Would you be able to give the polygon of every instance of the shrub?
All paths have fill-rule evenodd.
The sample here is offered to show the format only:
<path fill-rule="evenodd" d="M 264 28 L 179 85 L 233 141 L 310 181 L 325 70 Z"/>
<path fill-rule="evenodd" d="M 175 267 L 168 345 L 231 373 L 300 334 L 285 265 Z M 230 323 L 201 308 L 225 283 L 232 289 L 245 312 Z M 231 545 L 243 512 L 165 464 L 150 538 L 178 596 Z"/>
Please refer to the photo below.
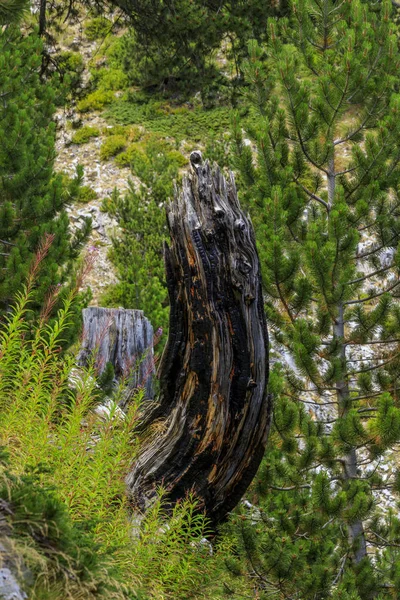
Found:
<path fill-rule="evenodd" d="M 128 81 L 126 74 L 120 69 L 116 68 L 104 67 L 99 68 L 91 70 L 92 76 L 92 80 L 94 85 L 97 89 L 106 90 L 104 91 L 110 90 L 114 91 L 119 90 L 126 88 Z"/>
<path fill-rule="evenodd" d="M 135 126 L 131 126 L 115 125 L 117 126 L 108 127 L 103 129 L 102 132 L 104 136 L 119 135 L 123 136 L 128 140 L 126 141 L 134 142 L 138 141 L 143 135 L 143 134 L 140 128 Z"/>
<path fill-rule="evenodd" d="M 125 166 L 131 166 L 133 172 L 142 181 L 138 190 L 133 184 L 123 198 L 116 192 L 102 204 L 117 220 L 119 228 L 112 240 L 113 244 L 110 257 L 117 270 L 119 282 L 108 290 L 102 301 L 109 305 L 117 305 L 144 310 L 155 327 L 160 326 L 167 331 L 169 310 L 163 258 L 163 244 L 167 237 L 165 213 L 165 204 L 173 194 L 173 181 L 179 177 L 177 158 L 170 145 L 165 141 L 161 141 L 150 135 L 144 137 L 140 143 L 133 144 L 121 155 L 116 158 L 116 162 Z"/>
<path fill-rule="evenodd" d="M 40 76 L 44 49 L 42 40 L 33 32 L 22 33 L 20 27 L 7 27 L 0 28 L 0 89 L 3 100 L 0 104 L 0 241 L 0 319 L 8 311 L 15 293 L 19 290 L 26 276 L 35 249 L 46 234 L 54 234 L 54 242 L 46 260 L 46 264 L 37 281 L 32 311 L 40 310 L 40 305 L 51 287 L 65 281 L 82 244 L 87 230 L 71 235 L 66 207 L 75 199 L 82 178 L 78 174 L 65 187 L 62 176 L 54 169 L 54 160 L 56 156 L 54 115 L 55 109 L 53 102 L 60 89 L 55 79 L 47 77 L 42 81 Z"/>
<path fill-rule="evenodd" d="M 131 144 L 126 150 L 118 155 L 115 160 L 116 164 L 121 167 L 131 167 L 134 172 L 135 170 L 135 165 L 138 161 L 142 162 L 146 160 L 146 156 L 144 148 L 139 144 Z"/>
<path fill-rule="evenodd" d="M 134 100 L 117 100 L 107 111 L 106 115 L 123 125 L 135 124 L 142 125 L 146 130 L 156 133 L 160 136 L 172 137 L 179 141 L 186 140 L 197 143 L 205 143 L 209 138 L 222 136 L 230 128 L 231 111 L 229 107 L 219 107 L 208 110 L 200 107 L 192 109 L 186 106 L 172 107 L 163 102 L 149 100 L 145 102 L 140 96 Z"/>
<path fill-rule="evenodd" d="M 187 166 L 188 164 L 188 160 L 182 153 L 177 150 L 172 150 L 168 152 L 167 153 L 167 158 L 170 164 L 177 167 L 177 168 L 181 168 Z"/>
<path fill-rule="evenodd" d="M 99 16 L 90 20 L 85 24 L 84 29 L 85 34 L 88 40 L 93 41 L 98 39 L 103 38 L 111 32 L 113 24 L 110 20 L 103 16 Z"/>
<path fill-rule="evenodd" d="M 73 144 L 82 144 L 86 143 L 93 137 L 98 137 L 100 134 L 100 130 L 96 127 L 86 125 L 82 127 L 73 135 L 72 140 Z"/>
<path fill-rule="evenodd" d="M 71 380 L 76 357 L 72 354 L 64 355 L 59 352 L 60 344 L 68 329 L 76 289 L 70 293 L 52 326 L 47 323 L 45 308 L 36 327 L 27 332 L 26 318 L 38 265 L 37 261 L 25 289 L 17 299 L 14 308 L 2 323 L 0 331 L 0 446 L 7 446 L 9 456 L 6 476 L 4 458 L 0 456 L 0 507 L 11 501 L 13 512 L 6 516 L 14 539 L 34 576 L 34 589 L 29 591 L 31 600 L 64 600 L 68 598 L 120 600 L 151 598 L 155 600 L 185 600 L 196 595 L 210 577 L 212 558 L 208 550 L 202 551 L 201 541 L 207 533 L 207 522 L 199 511 L 197 501 L 190 497 L 184 498 L 168 515 L 165 511 L 162 493 L 147 513 L 141 525 L 141 537 L 133 537 L 129 500 L 125 492 L 124 478 L 138 449 L 138 439 L 135 433 L 138 406 L 143 396 L 139 389 L 134 395 L 124 418 L 117 418 L 117 408 L 123 389 L 123 382 L 113 393 L 109 411 L 101 420 L 92 408 L 102 399 L 93 362 Z"/>
<path fill-rule="evenodd" d="M 100 587 L 105 584 L 101 580 L 103 563 L 107 572 L 107 563 L 100 555 L 93 534 L 85 532 L 84 528 L 73 522 L 65 505 L 57 495 L 53 487 L 42 481 L 49 475 L 38 467 L 28 468 L 26 473 L 17 476 L 9 471 L 6 464 L 0 470 L 0 498 L 2 509 L 6 508 L 7 524 L 9 531 L 8 543 L 5 547 L 9 547 L 13 555 L 23 558 L 24 567 L 29 570 L 29 576 L 23 577 L 26 585 L 33 578 L 33 587 L 30 591 L 30 598 L 39 600 L 51 597 L 52 600 L 61 600 L 65 597 L 94 598 L 99 596 Z M 3 543 L 8 539 L 2 538 Z M 65 577 L 67 571 L 69 576 Z"/>
<path fill-rule="evenodd" d="M 114 93 L 112 91 L 96 90 L 77 103 L 77 107 L 80 112 L 85 112 L 101 110 L 103 109 L 105 105 L 109 104 L 113 101 L 114 97 Z"/>
<path fill-rule="evenodd" d="M 180 152 L 172 147 L 168 141 L 160 139 L 156 136 L 152 134 L 144 134 L 141 138 L 139 143 L 133 143 L 129 145 L 127 149 L 116 157 L 116 165 L 123 167 L 130 166 L 135 174 L 139 174 L 144 168 L 146 171 L 149 166 L 149 157 L 157 153 L 163 156 L 169 169 L 174 170 L 180 169 L 188 164 L 187 158 Z"/>
<path fill-rule="evenodd" d="M 123 150 L 126 146 L 126 138 L 121 135 L 112 135 L 108 137 L 103 143 L 100 149 L 100 156 L 101 160 L 107 160 L 111 157 L 116 155 Z"/>
<path fill-rule="evenodd" d="M 78 52 L 66 51 L 62 51 L 64 52 L 59 53 L 57 57 L 60 66 L 64 66 L 66 70 L 77 72 L 82 72 L 84 69 L 84 61 L 82 55 Z"/>
<path fill-rule="evenodd" d="M 94 189 L 89 186 L 81 186 L 78 193 L 78 202 L 83 203 L 87 203 L 97 198 L 99 196 L 98 195 Z"/>
<path fill-rule="evenodd" d="M 84 62 L 82 57 L 80 53 L 76 52 L 69 51 L 65 51 L 60 53 L 57 57 L 57 63 L 59 68 L 63 75 L 67 75 L 68 79 L 69 86 L 72 90 L 81 83 L 81 75 L 84 69 Z"/>

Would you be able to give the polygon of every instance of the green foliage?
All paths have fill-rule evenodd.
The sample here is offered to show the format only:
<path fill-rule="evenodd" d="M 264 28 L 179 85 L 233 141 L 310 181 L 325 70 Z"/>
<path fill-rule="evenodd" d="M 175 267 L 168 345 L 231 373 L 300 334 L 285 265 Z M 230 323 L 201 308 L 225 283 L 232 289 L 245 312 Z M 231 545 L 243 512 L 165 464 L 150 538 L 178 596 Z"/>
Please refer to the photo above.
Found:
<path fill-rule="evenodd" d="M 241 74 L 239 70 L 240 58 L 245 53 L 247 41 L 251 36 L 263 41 L 266 36 L 266 18 L 273 14 L 280 14 L 285 11 L 285 2 L 265 2 L 261 0 L 242 0 L 205 3 L 201 0 L 153 0 L 149 3 L 145 0 L 135 0 L 128 5 L 133 27 L 123 39 L 122 62 L 131 82 L 145 87 L 182 93 L 199 90 L 205 104 L 215 101 L 219 87 L 229 85 L 229 80 L 218 66 L 215 57 L 221 45 L 221 40 L 226 40 L 235 69 L 232 75 L 238 80 Z"/>
<path fill-rule="evenodd" d="M 123 136 L 127 141 L 134 142 L 138 141 L 143 135 L 142 131 L 139 127 L 135 126 L 130 126 L 132 127 L 121 125 L 116 125 L 114 126 L 105 128 L 102 132 L 105 136 L 112 136 L 116 135 Z"/>
<path fill-rule="evenodd" d="M 84 64 L 82 56 L 79 52 L 65 51 L 57 54 L 57 67 L 62 73 L 64 77 L 67 76 L 69 81 L 68 82 L 69 88 L 73 91 L 81 82 L 81 76 L 84 69 Z"/>
<path fill-rule="evenodd" d="M 14 24 L 20 21 L 25 11 L 29 9 L 29 0 L 2 0 L 0 3 L 0 25 L 7 25 Z"/>
<path fill-rule="evenodd" d="M 240 186 L 256 229 L 266 297 L 266 310 L 277 360 L 272 373 L 271 390 L 275 397 L 274 423 L 266 458 L 252 491 L 257 500 L 257 520 L 244 509 L 231 533 L 239 557 L 246 559 L 247 573 L 261 591 L 292 598 L 390 598 L 399 564 L 386 562 L 393 543 L 400 542 L 398 526 L 387 514 L 381 517 L 373 495 L 386 485 L 396 485 L 393 476 L 385 485 L 379 472 L 379 458 L 400 441 L 400 407 L 397 395 L 399 366 L 398 275 L 398 246 L 400 239 L 398 207 L 399 158 L 395 150 L 400 142 L 399 98 L 395 90 L 400 59 L 388 1 L 370 11 L 369 3 L 302 0 L 293 4 L 292 18 L 269 22 L 269 44 L 263 47 L 254 41 L 249 44 L 249 59 L 242 68 L 250 87 L 243 91 L 253 116 L 246 124 L 236 115 L 231 126 Z M 385 250 L 394 254 L 393 260 L 381 261 Z M 367 548 L 374 547 L 374 561 L 370 560 Z M 243 127 L 252 144 L 244 143 Z"/>
<path fill-rule="evenodd" d="M 98 39 L 103 38 L 111 32 L 113 24 L 110 20 L 103 16 L 99 16 L 91 19 L 85 23 L 84 28 L 84 33 L 88 40 L 93 41 Z"/>
<path fill-rule="evenodd" d="M 97 192 L 92 188 L 89 186 L 81 186 L 79 190 L 77 198 L 78 202 L 83 203 L 87 203 L 97 198 L 98 196 Z"/>
<path fill-rule="evenodd" d="M 126 151 L 122 152 L 116 157 L 115 161 L 118 166 L 123 167 L 131 167 L 134 171 L 138 162 L 140 164 L 146 161 L 145 150 L 143 144 L 134 143 L 134 144 L 129 145 Z"/>
<path fill-rule="evenodd" d="M 102 54 L 96 53 L 89 63 L 89 67 L 91 75 L 91 83 L 94 88 L 104 91 L 113 91 L 122 90 L 128 87 L 129 82 L 126 74 L 122 69 L 121 46 L 121 38 L 116 36 L 108 36 L 101 45 Z"/>
<path fill-rule="evenodd" d="M 99 89 L 89 94 L 83 99 L 77 103 L 77 107 L 80 112 L 99 111 L 103 109 L 106 105 L 111 103 L 114 99 L 114 93 L 109 90 L 103 90 Z"/>
<path fill-rule="evenodd" d="M 0 444 L 8 448 L 8 464 L 4 468 L 4 452 L 0 464 L 0 512 L 4 509 L 9 528 L 7 535 L 16 551 L 35 576 L 29 598 L 63 600 L 68 597 L 89 600 L 96 598 L 121 599 L 145 598 L 183 600 L 202 591 L 210 578 L 211 555 L 200 542 L 208 532 L 207 523 L 199 510 L 197 501 L 189 496 L 176 505 L 171 513 L 166 511 L 163 490 L 139 525 L 137 535 L 132 535 L 133 521 L 130 512 L 130 501 L 125 492 L 124 478 L 135 456 L 139 442 L 136 432 L 137 410 L 144 392 L 138 389 L 122 419 L 118 405 L 124 390 L 124 380 L 114 391 L 106 412 L 99 416 L 95 409 L 104 394 L 98 386 L 94 357 L 86 369 L 76 370 L 74 354 L 61 355 L 59 348 L 69 329 L 76 289 L 70 292 L 52 325 L 47 322 L 48 310 L 55 298 L 50 298 L 30 336 L 25 335 L 30 327 L 26 320 L 35 279 L 44 260 L 43 250 L 38 256 L 25 288 L 17 298 L 0 331 Z"/>
<path fill-rule="evenodd" d="M 148 152 L 154 152 L 154 148 L 158 148 L 165 156 L 167 162 L 172 171 L 176 171 L 181 168 L 187 166 L 188 162 L 187 158 L 180 152 L 174 149 L 167 142 L 157 141 L 156 136 L 151 135 L 147 135 L 138 143 L 133 143 L 128 146 L 126 150 L 118 155 L 115 162 L 122 167 L 129 166 L 135 174 L 142 170 L 142 165 L 146 164 L 148 168 L 151 168 L 150 161 L 147 155 Z"/>
<path fill-rule="evenodd" d="M 117 68 L 102 67 L 100 68 L 91 70 L 92 78 L 92 83 L 97 89 L 105 91 L 115 91 L 125 89 L 127 86 L 128 80 L 126 74 L 122 70 Z"/>
<path fill-rule="evenodd" d="M 43 482 L 48 473 L 39 466 L 26 469 L 28 473 L 18 476 L 1 468 L 0 499 L 6 509 L 8 533 L 12 540 L 12 552 L 24 560 L 24 566 L 30 570 L 29 580 L 34 580 L 33 589 L 29 589 L 32 599 L 44 598 L 51 592 L 54 600 L 64 598 L 63 594 L 88 598 L 101 597 L 101 588 L 106 583 L 101 581 L 104 558 L 96 552 L 98 548 L 93 535 L 85 532 L 84 528 L 72 522 L 65 505 L 57 495 L 54 488 Z M 110 586 L 107 591 L 112 594 Z M 67 578 L 64 573 L 70 573 Z"/>
<path fill-rule="evenodd" d="M 229 126 L 230 122 L 230 109 L 226 107 L 219 107 L 208 110 L 201 108 L 192 109 L 186 106 L 173 106 L 163 101 L 149 100 L 146 96 L 140 97 L 133 95 L 131 101 L 121 100 L 115 101 L 107 111 L 107 116 L 124 125 L 133 124 L 141 125 L 147 130 L 165 137 L 172 137 L 179 141 L 184 140 L 203 143 L 211 136 L 222 136 Z"/>
<path fill-rule="evenodd" d="M 111 198 L 105 200 L 103 208 L 116 218 L 121 231 L 113 240 L 113 247 L 110 257 L 116 267 L 120 282 L 111 288 L 104 300 L 107 304 L 142 309 L 155 328 L 160 326 L 166 331 L 168 324 L 168 298 L 165 280 L 163 257 L 163 244 L 167 237 L 165 217 L 165 204 L 173 194 L 173 181 L 178 175 L 178 165 L 175 154 L 164 144 L 151 140 L 141 149 L 131 146 L 131 154 L 125 153 L 135 175 L 142 181 L 138 190 L 132 182 L 129 191 L 123 198 L 115 191 Z"/>
<path fill-rule="evenodd" d="M 3 140 L 0 151 L 0 312 L 7 311 L 16 291 L 20 289 L 27 275 L 31 261 L 41 240 L 51 234 L 53 241 L 46 257 L 46 265 L 37 280 L 31 310 L 38 310 L 48 292 L 55 285 L 65 282 L 69 272 L 73 271 L 72 264 L 87 236 L 90 224 L 86 221 L 84 230 L 72 238 L 69 232 L 69 221 L 64 207 L 76 198 L 82 181 L 82 171 L 78 170 L 76 178 L 67 180 L 54 172 L 55 135 L 55 125 L 53 121 L 55 91 L 50 82 L 41 82 L 40 78 L 42 43 L 36 34 L 24 36 L 17 27 L 8 27 L 0 30 L 0 85 L 7 100 L 1 106 L 0 133 Z"/>
<path fill-rule="evenodd" d="M 121 152 L 126 146 L 126 138 L 121 135 L 109 135 L 102 144 L 100 150 L 100 156 L 101 160 L 107 160 Z"/>
<path fill-rule="evenodd" d="M 88 142 L 91 138 L 100 136 L 100 130 L 96 127 L 86 125 L 78 129 L 74 134 L 72 138 L 72 142 L 76 144 L 83 144 Z"/>

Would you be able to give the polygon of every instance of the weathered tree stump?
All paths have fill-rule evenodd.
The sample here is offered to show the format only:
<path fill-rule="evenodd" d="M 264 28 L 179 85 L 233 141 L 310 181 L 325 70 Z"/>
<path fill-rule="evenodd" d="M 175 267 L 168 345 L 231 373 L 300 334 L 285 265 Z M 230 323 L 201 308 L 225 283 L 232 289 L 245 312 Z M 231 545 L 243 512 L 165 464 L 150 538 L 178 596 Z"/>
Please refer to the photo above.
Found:
<path fill-rule="evenodd" d="M 127 484 L 134 501 L 143 511 L 155 496 L 157 485 L 163 484 L 172 502 L 184 496 L 192 488 L 201 500 L 208 515 L 214 523 L 220 521 L 238 503 L 254 476 L 264 453 L 271 414 L 271 403 L 266 391 L 268 375 L 268 339 L 263 307 L 260 268 L 251 221 L 241 212 L 232 173 L 228 184 L 217 167 L 212 170 L 208 162 L 203 163 L 199 151 L 191 154 L 193 173 L 183 181 L 183 187 L 167 210 L 171 247 L 165 246 L 165 261 L 171 309 L 169 337 L 160 366 L 160 396 L 157 405 L 143 418 L 146 427 L 162 420 L 163 426 L 156 426 L 127 479 Z"/>
<path fill-rule="evenodd" d="M 125 377 L 128 390 L 141 386 L 146 388 L 146 397 L 151 398 L 153 393 L 152 382 L 152 377 L 154 370 L 153 345 L 153 329 L 149 320 L 144 316 L 143 311 L 119 308 L 109 308 L 89 307 L 83 310 L 83 328 L 82 345 L 78 357 L 78 364 L 86 366 L 93 353 L 95 357 L 95 365 L 98 373 L 102 374 L 108 362 L 113 365 L 116 380 Z"/>

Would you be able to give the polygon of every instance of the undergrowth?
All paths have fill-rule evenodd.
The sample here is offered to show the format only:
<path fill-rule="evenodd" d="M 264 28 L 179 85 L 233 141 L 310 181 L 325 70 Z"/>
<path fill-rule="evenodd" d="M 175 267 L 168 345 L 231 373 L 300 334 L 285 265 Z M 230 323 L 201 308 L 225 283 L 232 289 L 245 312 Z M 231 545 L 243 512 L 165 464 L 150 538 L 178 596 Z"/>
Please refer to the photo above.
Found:
<path fill-rule="evenodd" d="M 84 144 L 91 140 L 93 137 L 97 137 L 100 135 L 100 131 L 97 127 L 93 127 L 88 125 L 84 125 L 84 126 L 77 130 L 74 134 L 71 141 L 75 144 Z"/>
<path fill-rule="evenodd" d="M 189 496 L 174 508 L 171 515 L 164 510 L 163 491 L 138 526 L 125 491 L 124 478 L 139 448 L 139 441 L 135 432 L 138 410 L 144 392 L 138 389 L 123 419 L 118 406 L 124 383 L 114 391 L 107 413 L 101 419 L 94 409 L 102 398 L 94 361 L 76 374 L 74 353 L 60 353 L 61 343 L 68 330 L 74 296 L 82 280 L 66 299 L 55 321 L 50 325 L 47 318 L 59 290 L 51 292 L 35 329 L 28 325 L 27 317 L 36 274 L 50 245 L 47 241 L 39 253 L 24 290 L 18 295 L 13 309 L 5 319 L 0 332 L 0 445 L 7 448 L 9 459 L 0 468 L 0 505 L 11 507 L 7 517 L 8 536 L 18 554 L 35 577 L 29 597 L 33 600 L 52 600 L 104 598 L 179 599 L 204 597 L 202 591 L 209 580 L 211 554 L 200 543 L 207 534 L 207 522 L 197 508 L 196 499 Z"/>
<path fill-rule="evenodd" d="M 202 107 L 174 106 L 163 101 L 153 100 L 146 98 L 144 102 L 134 100 L 134 94 L 132 100 L 115 100 L 107 110 L 105 116 L 122 125 L 136 124 L 141 125 L 147 130 L 164 137 L 173 137 L 176 141 L 186 140 L 194 142 L 203 142 L 211 136 L 222 135 L 229 129 L 230 121 L 230 109 L 227 105 L 206 110 Z"/>

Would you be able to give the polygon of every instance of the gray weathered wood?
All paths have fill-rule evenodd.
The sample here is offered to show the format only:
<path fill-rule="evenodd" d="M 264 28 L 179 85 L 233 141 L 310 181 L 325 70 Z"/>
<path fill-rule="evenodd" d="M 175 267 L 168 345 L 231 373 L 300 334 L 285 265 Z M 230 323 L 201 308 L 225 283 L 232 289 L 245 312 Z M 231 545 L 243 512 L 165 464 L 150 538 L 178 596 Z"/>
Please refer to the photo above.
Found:
<path fill-rule="evenodd" d="M 218 522 L 238 503 L 254 476 L 264 453 L 272 408 L 266 389 L 268 377 L 268 339 L 263 307 L 260 268 L 251 221 L 240 209 L 232 173 L 227 183 L 218 167 L 212 169 L 208 162 L 203 163 L 199 151 L 191 154 L 192 172 L 183 182 L 167 212 L 171 246 L 164 249 L 171 310 L 169 336 L 160 367 L 160 394 L 157 405 L 143 417 L 143 426 L 154 429 L 126 481 L 134 502 L 143 510 L 154 497 L 157 485 L 164 484 L 173 503 L 189 490 L 194 488 L 212 522 Z"/>
<path fill-rule="evenodd" d="M 152 397 L 152 377 L 154 370 L 153 347 L 153 327 L 141 310 L 89 307 L 83 310 L 83 328 L 82 345 L 78 357 L 78 364 L 85 365 L 94 352 L 96 356 L 95 365 L 100 375 L 108 362 L 114 366 L 115 378 L 128 377 L 127 385 L 130 389 L 145 385 L 147 397 Z"/>

